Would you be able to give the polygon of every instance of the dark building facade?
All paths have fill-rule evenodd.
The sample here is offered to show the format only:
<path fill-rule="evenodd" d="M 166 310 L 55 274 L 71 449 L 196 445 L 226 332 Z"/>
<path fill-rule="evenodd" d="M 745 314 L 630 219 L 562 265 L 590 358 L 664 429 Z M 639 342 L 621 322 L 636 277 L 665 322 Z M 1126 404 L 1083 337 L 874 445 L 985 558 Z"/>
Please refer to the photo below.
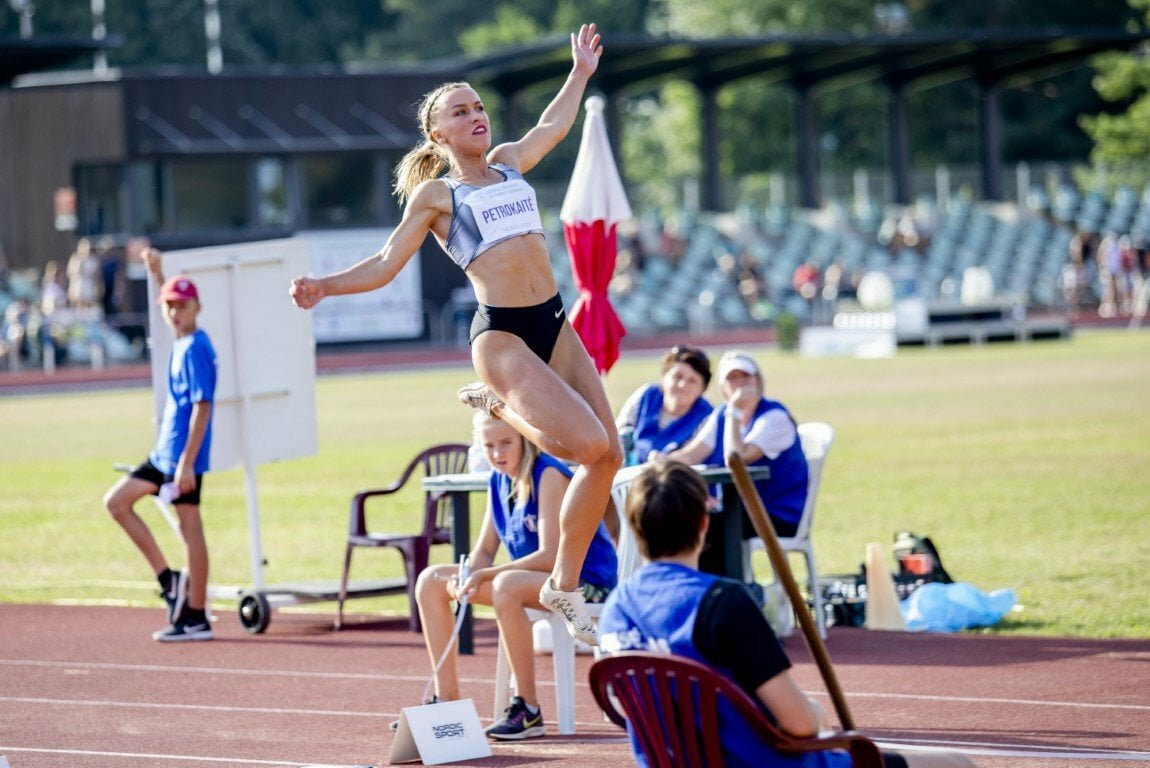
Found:
<path fill-rule="evenodd" d="M 399 157 L 419 140 L 412 111 L 422 94 L 455 73 L 424 70 L 418 73 L 333 73 L 234 75 L 147 74 L 65 82 L 46 78 L 0 92 L 0 241 L 13 268 L 42 266 L 49 258 L 65 258 L 79 237 L 123 239 L 142 235 L 164 249 L 285 236 L 300 230 L 387 226 L 396 222 L 399 214 L 390 191 L 390 171 Z M 61 206 L 59 190 L 75 190 L 74 221 Z"/>

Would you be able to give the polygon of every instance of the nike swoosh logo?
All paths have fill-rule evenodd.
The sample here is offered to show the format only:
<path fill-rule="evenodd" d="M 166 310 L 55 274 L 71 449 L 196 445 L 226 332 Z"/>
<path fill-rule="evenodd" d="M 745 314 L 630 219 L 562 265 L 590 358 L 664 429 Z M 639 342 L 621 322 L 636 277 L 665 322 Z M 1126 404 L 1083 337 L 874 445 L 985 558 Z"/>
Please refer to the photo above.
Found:
<path fill-rule="evenodd" d="M 563 315 L 564 311 L 565 310 L 561 309 L 556 311 L 554 315 L 555 319 L 559 318 Z"/>

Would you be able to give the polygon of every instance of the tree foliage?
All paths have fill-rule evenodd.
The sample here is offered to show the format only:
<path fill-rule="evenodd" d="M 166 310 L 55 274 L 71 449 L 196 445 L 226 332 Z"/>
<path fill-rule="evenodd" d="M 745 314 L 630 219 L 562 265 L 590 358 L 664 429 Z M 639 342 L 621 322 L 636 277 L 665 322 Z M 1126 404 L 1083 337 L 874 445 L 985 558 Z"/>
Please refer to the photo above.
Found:
<path fill-rule="evenodd" d="M 225 66 L 308 65 L 339 63 L 363 47 L 361 42 L 373 30 L 385 26 L 390 20 L 379 0 L 278 0 L 272 4 L 263 0 L 220 0 L 221 42 Z M 105 24 L 109 35 L 121 37 L 124 44 L 107 52 L 111 66 L 136 67 L 162 65 L 178 65 L 203 68 L 207 59 L 203 0 L 105 0 Z M 34 22 L 37 35 L 91 36 L 93 21 L 89 3 L 72 0 L 36 0 Z M 0 13 L 0 35 L 15 35 L 19 29 L 16 14 Z"/>
<path fill-rule="evenodd" d="M 766 34 L 847 32 L 852 34 L 985 28 L 1111 27 L 1150 17 L 1150 0 L 906 0 L 891 2 L 868 0 L 628 0 L 494 0 L 488 4 L 466 0 L 219 0 L 224 60 L 227 67 L 414 62 L 488 51 L 569 32 L 586 20 L 599 23 L 610 56 L 612 36 L 644 34 L 653 37 L 724 38 Z M 1150 65 L 1141 55 L 1100 56 L 1094 92 L 1087 68 L 1011 88 L 1002 92 L 1004 160 L 1082 159 L 1095 141 L 1094 160 L 1115 164 L 1147 156 Z M 629 178 L 660 204 L 680 194 L 685 179 L 699 175 L 700 95 L 686 83 L 673 83 L 629 97 L 621 107 L 622 164 Z M 795 94 L 788 89 L 748 77 L 720 90 L 720 170 L 727 180 L 776 172 L 793 173 L 795 165 Z M 108 33 L 123 36 L 123 46 L 109 52 L 109 64 L 128 67 L 168 64 L 203 68 L 205 49 L 202 0 L 105 0 Z M 886 91 L 878 82 L 829 89 L 818 94 L 818 129 L 823 167 L 845 175 L 855 168 L 888 166 Z M 975 163 L 978 156 L 978 90 L 969 81 L 911 93 L 912 164 L 920 165 Z M 38 0 L 35 18 L 36 33 L 87 36 L 92 26 L 89 3 L 72 0 Z M 570 162 L 576 142 L 566 142 L 540 168 L 541 175 L 559 175 Z M 528 93 L 516 110 L 525 120 L 536 116 L 549 95 Z M 6 9 L 0 16 L 0 35 L 16 35 L 20 20 Z M 484 94 L 496 114 L 502 114 L 497 94 Z M 895 7 L 903 9 L 898 30 L 889 25 Z"/>
<path fill-rule="evenodd" d="M 1096 76 L 1093 83 L 1101 97 L 1111 104 L 1111 111 L 1081 117 L 1081 124 L 1094 142 L 1091 160 L 1116 172 L 1113 178 L 1118 181 L 1142 185 L 1150 179 L 1150 63 L 1145 50 L 1132 53 L 1110 53 L 1099 56 L 1095 62 Z M 1146 23 L 1150 25 L 1150 0 L 1129 0 L 1131 8 L 1141 14 Z"/>

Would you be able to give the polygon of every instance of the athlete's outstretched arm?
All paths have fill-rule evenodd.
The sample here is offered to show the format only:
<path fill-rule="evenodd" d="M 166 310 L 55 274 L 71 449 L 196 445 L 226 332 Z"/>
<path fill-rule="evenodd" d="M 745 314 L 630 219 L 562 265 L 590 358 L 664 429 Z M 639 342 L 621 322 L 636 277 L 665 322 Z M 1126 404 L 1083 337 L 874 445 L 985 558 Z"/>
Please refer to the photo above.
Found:
<path fill-rule="evenodd" d="M 390 283 L 419 249 L 439 213 L 440 197 L 447 188 L 435 181 L 422 183 L 414 192 L 405 209 L 404 216 L 381 250 L 344 271 L 318 278 L 298 277 L 291 282 L 289 293 L 294 303 L 301 308 L 310 309 L 326 296 L 360 293 L 377 289 Z"/>

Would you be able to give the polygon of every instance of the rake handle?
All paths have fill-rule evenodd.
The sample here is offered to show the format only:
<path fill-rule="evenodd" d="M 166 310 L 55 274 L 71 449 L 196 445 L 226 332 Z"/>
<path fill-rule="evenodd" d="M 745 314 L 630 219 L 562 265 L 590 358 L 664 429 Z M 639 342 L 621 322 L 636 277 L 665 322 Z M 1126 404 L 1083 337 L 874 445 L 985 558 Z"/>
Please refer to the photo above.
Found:
<path fill-rule="evenodd" d="M 762 502 L 741 456 L 733 452 L 727 455 L 727 463 L 743 504 L 758 535 L 763 542 L 772 565 L 793 607 L 805 605 L 805 600 L 800 592 L 786 556 L 779 543 Z M 825 646 L 813 618 L 808 610 L 795 610 L 807 645 L 817 665 L 833 703 L 843 730 L 855 730 L 855 725 Z"/>

